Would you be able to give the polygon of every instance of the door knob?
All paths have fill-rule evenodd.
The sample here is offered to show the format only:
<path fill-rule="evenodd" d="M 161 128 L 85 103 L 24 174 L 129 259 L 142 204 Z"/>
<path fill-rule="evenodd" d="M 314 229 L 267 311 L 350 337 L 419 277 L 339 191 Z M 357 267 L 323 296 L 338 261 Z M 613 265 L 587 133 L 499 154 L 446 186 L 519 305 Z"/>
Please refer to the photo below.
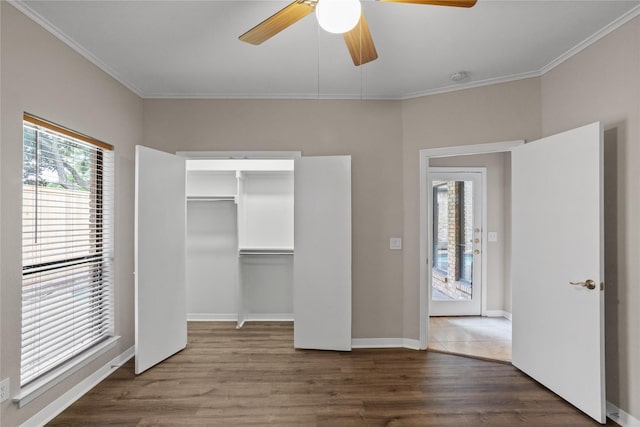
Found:
<path fill-rule="evenodd" d="M 476 255 L 480 254 L 480 250 L 479 249 L 475 249 L 474 252 L 475 256 Z"/>
<path fill-rule="evenodd" d="M 569 284 L 573 285 L 577 285 L 582 286 L 588 289 L 592 290 L 596 288 L 595 282 L 593 280 L 589 279 L 588 280 L 581 282 L 569 282 Z"/>

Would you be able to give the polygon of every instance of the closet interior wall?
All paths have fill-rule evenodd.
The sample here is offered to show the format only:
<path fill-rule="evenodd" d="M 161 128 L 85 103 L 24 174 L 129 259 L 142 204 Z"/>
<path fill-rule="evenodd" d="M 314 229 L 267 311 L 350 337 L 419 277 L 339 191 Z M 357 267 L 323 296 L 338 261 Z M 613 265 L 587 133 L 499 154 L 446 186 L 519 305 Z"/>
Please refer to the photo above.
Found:
<path fill-rule="evenodd" d="M 216 171 L 199 169 L 191 171 L 187 160 L 187 315 L 189 320 L 222 320 L 237 321 L 239 327 L 247 320 L 293 320 L 293 170 L 251 170 L 250 165 L 238 166 L 233 170 Z M 232 160 L 237 165 L 239 160 Z"/>
<path fill-rule="evenodd" d="M 209 201 L 188 201 L 187 206 L 186 268 L 187 306 L 188 320 L 224 320 L 235 321 L 237 317 L 237 291 L 239 275 L 237 224 L 237 210 L 234 201 Z"/>

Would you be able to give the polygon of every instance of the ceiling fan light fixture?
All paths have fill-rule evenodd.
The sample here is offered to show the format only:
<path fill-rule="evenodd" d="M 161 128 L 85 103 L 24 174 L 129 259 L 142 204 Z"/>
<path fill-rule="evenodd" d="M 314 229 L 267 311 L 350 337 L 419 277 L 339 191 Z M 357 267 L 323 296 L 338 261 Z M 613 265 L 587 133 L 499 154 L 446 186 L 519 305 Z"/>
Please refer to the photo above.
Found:
<path fill-rule="evenodd" d="M 361 16 L 361 5 L 359 0 L 318 0 L 315 10 L 318 22 L 321 28 L 328 32 L 339 34 L 348 32 L 356 26 Z"/>

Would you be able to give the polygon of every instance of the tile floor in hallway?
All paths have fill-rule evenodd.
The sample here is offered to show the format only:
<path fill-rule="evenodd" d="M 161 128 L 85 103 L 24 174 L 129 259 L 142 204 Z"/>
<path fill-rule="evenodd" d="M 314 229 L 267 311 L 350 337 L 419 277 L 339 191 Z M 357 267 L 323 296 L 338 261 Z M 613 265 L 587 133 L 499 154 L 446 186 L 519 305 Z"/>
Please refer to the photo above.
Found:
<path fill-rule="evenodd" d="M 511 362 L 511 321 L 505 318 L 470 316 L 461 316 L 459 317 L 431 317 L 429 332 L 429 349 L 507 362 Z"/>

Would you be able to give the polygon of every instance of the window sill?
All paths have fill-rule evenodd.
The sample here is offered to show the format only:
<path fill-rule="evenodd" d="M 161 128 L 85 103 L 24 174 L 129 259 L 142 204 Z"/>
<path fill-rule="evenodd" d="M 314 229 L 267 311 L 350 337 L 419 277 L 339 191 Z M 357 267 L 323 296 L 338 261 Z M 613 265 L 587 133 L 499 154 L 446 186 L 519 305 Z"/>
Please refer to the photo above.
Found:
<path fill-rule="evenodd" d="M 17 404 L 20 409 L 73 374 L 108 351 L 115 347 L 120 338 L 119 336 L 109 338 L 76 357 L 47 374 L 24 387 L 22 387 L 19 393 L 13 398 L 13 402 Z"/>

